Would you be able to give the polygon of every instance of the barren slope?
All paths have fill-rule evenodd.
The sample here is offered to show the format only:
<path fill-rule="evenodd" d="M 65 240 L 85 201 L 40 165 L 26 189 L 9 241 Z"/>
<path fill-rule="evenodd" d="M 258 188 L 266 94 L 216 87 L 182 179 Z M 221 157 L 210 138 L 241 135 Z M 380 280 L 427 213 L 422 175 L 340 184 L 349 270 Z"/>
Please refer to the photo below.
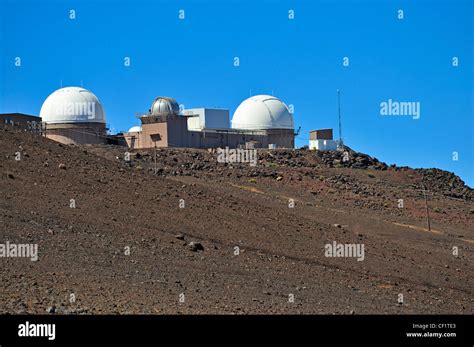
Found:
<path fill-rule="evenodd" d="M 38 243 L 40 259 L 0 258 L 0 313 L 45 313 L 49 310 L 61 313 L 405 313 L 474 313 L 474 240 L 473 192 L 454 176 L 442 171 L 387 167 L 371 160 L 357 168 L 308 151 L 259 151 L 259 164 L 254 168 L 241 164 L 233 166 L 217 163 L 213 154 L 203 150 L 163 149 L 158 151 L 155 176 L 154 152 L 142 152 L 129 163 L 122 160 L 125 149 L 107 146 L 69 147 L 4 127 L 0 131 L 0 243 Z M 332 242 L 365 244 L 365 259 L 324 257 L 324 245 Z M 422 173 L 428 185 L 432 232 L 426 230 L 424 199 L 420 184 Z M 191 241 L 199 241 L 205 251 L 194 252 L 186 245 Z M 76 303 L 67 302 L 71 293 L 76 294 Z M 21 161 L 14 161 L 17 150 L 22 153 Z M 398 294 L 404 294 L 404 304 L 398 304 Z M 289 199 L 295 199 L 295 208 L 288 208 Z M 453 246 L 459 247 L 459 256 L 453 256 Z M 70 208 L 70 199 L 75 199 L 76 208 Z M 399 199 L 404 199 L 404 208 L 398 208 Z M 351 164 L 359 155 L 351 152 Z M 179 199 L 184 199 L 185 207 L 179 208 Z M 294 294 L 295 302 L 289 302 L 289 294 Z M 185 241 L 175 238 L 183 233 Z M 130 255 L 125 254 L 126 247 L 130 247 Z M 236 245 L 241 253 L 235 256 Z M 185 300 L 179 303 L 182 292 Z"/>

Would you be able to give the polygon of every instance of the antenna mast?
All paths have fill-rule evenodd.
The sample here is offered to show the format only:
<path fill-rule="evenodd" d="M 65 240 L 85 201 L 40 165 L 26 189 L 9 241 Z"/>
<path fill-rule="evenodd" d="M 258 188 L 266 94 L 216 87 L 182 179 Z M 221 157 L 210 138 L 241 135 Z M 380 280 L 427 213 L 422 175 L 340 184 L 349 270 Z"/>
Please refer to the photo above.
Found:
<path fill-rule="evenodd" d="M 340 91 L 338 88 L 337 92 L 338 104 L 338 112 L 339 130 L 339 148 L 342 149 L 343 149 L 342 133 L 341 118 L 340 101 Z"/>

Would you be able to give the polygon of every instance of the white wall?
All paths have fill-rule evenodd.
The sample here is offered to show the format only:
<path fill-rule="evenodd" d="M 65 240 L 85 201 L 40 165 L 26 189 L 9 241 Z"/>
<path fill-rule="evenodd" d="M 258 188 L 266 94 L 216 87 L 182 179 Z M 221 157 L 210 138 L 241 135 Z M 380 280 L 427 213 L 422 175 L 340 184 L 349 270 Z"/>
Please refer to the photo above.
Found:
<path fill-rule="evenodd" d="M 200 125 L 200 117 L 198 116 L 194 116 L 196 117 L 188 117 L 187 122 L 187 126 L 188 130 L 198 131 L 202 130 L 201 126 Z"/>
<path fill-rule="evenodd" d="M 310 140 L 309 147 L 309 149 L 314 149 L 322 151 L 329 151 L 336 150 L 337 148 L 337 142 L 333 140 Z"/>
<path fill-rule="evenodd" d="M 196 108 L 194 109 L 187 109 L 183 111 L 183 115 L 195 115 L 198 117 L 188 117 L 188 130 L 201 130 L 205 128 L 210 129 L 214 129 L 229 128 L 229 111 L 225 109 Z"/>
<path fill-rule="evenodd" d="M 208 128 L 215 128 L 213 129 L 220 128 L 228 128 L 230 127 L 229 120 L 229 110 L 225 109 L 205 109 L 205 127 Z"/>

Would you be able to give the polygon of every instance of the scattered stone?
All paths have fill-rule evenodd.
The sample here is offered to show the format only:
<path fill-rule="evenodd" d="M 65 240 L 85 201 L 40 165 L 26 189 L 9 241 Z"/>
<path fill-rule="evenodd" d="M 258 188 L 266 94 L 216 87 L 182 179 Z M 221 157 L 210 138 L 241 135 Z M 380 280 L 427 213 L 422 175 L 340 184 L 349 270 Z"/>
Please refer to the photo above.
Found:
<path fill-rule="evenodd" d="M 56 312 L 56 310 L 55 306 L 49 306 L 46 311 L 46 312 L 51 314 Z"/>
<path fill-rule="evenodd" d="M 342 225 L 338 224 L 333 224 L 334 227 L 338 228 L 342 228 Z"/>
<path fill-rule="evenodd" d="M 280 176 L 279 176 L 275 179 L 278 181 L 282 180 L 284 178 Z"/>
<path fill-rule="evenodd" d="M 61 169 L 66 170 L 66 165 L 63 163 L 61 163 L 57 166 Z"/>
<path fill-rule="evenodd" d="M 180 240 L 184 240 L 185 236 L 184 235 L 180 233 L 181 234 L 178 234 L 174 236 L 175 238 Z"/>
<path fill-rule="evenodd" d="M 190 246 L 191 251 L 195 252 L 200 251 L 204 251 L 204 248 L 201 243 L 192 241 L 192 242 L 189 243 L 189 248 Z"/>

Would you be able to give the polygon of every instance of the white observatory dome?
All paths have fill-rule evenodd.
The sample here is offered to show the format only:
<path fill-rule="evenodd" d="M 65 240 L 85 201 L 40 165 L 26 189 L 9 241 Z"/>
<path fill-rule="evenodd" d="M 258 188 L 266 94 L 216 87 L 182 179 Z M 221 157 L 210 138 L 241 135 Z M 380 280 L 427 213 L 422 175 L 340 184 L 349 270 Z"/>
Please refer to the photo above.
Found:
<path fill-rule="evenodd" d="M 265 95 L 257 95 L 244 100 L 238 107 L 233 115 L 232 124 L 232 128 L 237 129 L 246 129 L 250 130 L 263 129 L 294 129 L 293 116 L 286 105 L 276 97 Z"/>
<path fill-rule="evenodd" d="M 142 130 L 141 126 L 135 126 L 131 127 L 128 131 L 128 133 L 134 132 L 138 132 L 142 131 Z"/>
<path fill-rule="evenodd" d="M 65 87 L 57 90 L 48 96 L 41 107 L 40 116 L 43 122 L 52 124 L 59 123 L 105 123 L 105 114 L 102 105 L 96 96 L 91 92 L 85 89 L 77 87 Z"/>
<path fill-rule="evenodd" d="M 177 102 L 175 99 L 168 97 L 162 97 L 160 96 L 155 98 L 153 102 L 149 111 L 150 114 L 154 116 L 160 115 L 163 116 L 174 115 L 178 115 L 180 110 Z"/>

